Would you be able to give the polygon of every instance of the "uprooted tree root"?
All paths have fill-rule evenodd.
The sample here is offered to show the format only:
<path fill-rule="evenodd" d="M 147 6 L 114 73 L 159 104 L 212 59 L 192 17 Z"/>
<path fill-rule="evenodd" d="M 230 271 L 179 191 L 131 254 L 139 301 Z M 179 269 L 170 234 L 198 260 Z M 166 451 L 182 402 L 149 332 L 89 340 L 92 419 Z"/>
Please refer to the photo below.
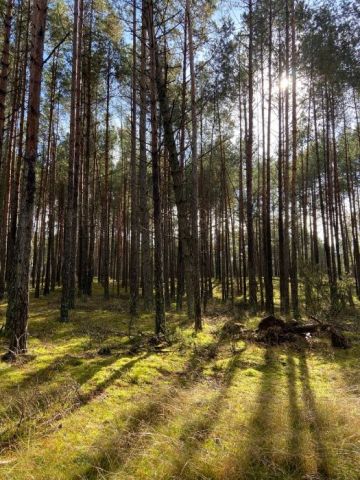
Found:
<path fill-rule="evenodd" d="M 293 343 L 301 341 L 307 341 L 316 336 L 325 335 L 329 337 L 334 348 L 338 348 L 347 349 L 351 347 L 351 342 L 339 329 L 328 323 L 324 323 L 315 317 L 309 317 L 314 323 L 301 323 L 295 319 L 287 322 L 273 315 L 269 315 L 261 320 L 256 330 L 251 330 L 247 329 L 240 323 L 230 320 L 224 324 L 221 333 L 224 336 L 236 337 L 269 345 L 277 345 L 285 343 Z"/>

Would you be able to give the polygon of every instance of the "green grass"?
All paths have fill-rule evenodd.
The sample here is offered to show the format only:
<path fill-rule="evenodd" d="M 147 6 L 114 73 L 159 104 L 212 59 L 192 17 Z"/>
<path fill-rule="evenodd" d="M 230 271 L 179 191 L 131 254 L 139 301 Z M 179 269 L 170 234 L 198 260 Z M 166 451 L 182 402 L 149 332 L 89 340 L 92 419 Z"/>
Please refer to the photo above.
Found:
<path fill-rule="evenodd" d="M 240 340 L 234 341 L 220 335 L 221 326 L 229 317 L 229 307 L 216 302 L 210 306 L 203 333 L 195 335 L 185 315 L 171 312 L 167 315 L 171 343 L 156 347 L 149 341 L 153 328 L 153 314 L 141 314 L 135 322 L 129 339 L 126 295 L 104 303 L 100 289 L 95 288 L 93 299 L 79 301 L 69 324 L 58 323 L 58 291 L 44 299 L 31 299 L 30 338 L 29 354 L 13 364 L 0 363 L 0 480 L 73 480 L 77 479 L 176 480 L 240 480 L 305 479 L 360 480 L 360 345 L 359 338 L 360 313 L 357 308 L 343 312 L 342 323 L 352 331 L 353 349 L 345 351 L 333 350 L 323 338 L 306 347 L 287 346 L 268 348 Z M 260 317 L 244 314 L 241 320 L 253 328 Z M 112 355 L 102 356 L 97 353 L 104 346 L 110 347 Z M 4 316 L 6 305 L 0 304 L 0 314 Z M 5 351 L 5 340 L 0 339 L 0 348 Z"/>

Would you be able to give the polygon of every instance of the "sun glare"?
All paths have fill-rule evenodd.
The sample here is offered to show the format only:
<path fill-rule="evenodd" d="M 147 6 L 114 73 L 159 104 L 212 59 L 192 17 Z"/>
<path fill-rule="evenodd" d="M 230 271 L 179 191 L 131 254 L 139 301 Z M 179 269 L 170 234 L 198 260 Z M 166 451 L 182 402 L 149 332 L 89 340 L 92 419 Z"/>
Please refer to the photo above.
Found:
<path fill-rule="evenodd" d="M 289 86 L 289 81 L 288 77 L 284 76 L 283 76 L 280 81 L 280 89 L 282 90 L 286 90 Z"/>

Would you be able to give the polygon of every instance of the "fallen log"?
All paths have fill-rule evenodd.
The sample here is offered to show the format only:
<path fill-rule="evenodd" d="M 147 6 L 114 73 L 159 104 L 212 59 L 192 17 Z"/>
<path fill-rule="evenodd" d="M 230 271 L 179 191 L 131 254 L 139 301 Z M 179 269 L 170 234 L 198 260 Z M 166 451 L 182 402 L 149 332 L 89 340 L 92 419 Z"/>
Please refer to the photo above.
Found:
<path fill-rule="evenodd" d="M 341 333 L 335 329 L 334 328 L 330 331 L 331 335 L 331 339 L 332 345 L 334 348 L 338 348 L 347 349 L 351 348 L 351 343 L 350 339 L 346 337 Z"/>
<path fill-rule="evenodd" d="M 259 340 L 272 345 L 287 342 L 293 342 L 300 337 L 306 338 L 311 335 L 321 332 L 326 332 L 329 334 L 333 348 L 350 348 L 351 344 L 350 340 L 331 324 L 325 323 L 313 316 L 309 317 L 317 323 L 301 324 L 295 320 L 287 322 L 272 315 L 269 315 L 261 320 L 257 329 L 257 336 Z"/>
<path fill-rule="evenodd" d="M 260 331 L 266 330 L 270 328 L 277 327 L 284 329 L 285 323 L 282 319 L 277 318 L 273 315 L 269 315 L 269 316 L 263 318 L 260 322 L 257 330 Z"/>
<path fill-rule="evenodd" d="M 319 331 L 321 327 L 317 324 L 307 324 L 294 326 L 290 325 L 287 323 L 285 323 L 284 331 L 291 332 L 296 334 L 303 335 L 310 333 L 315 333 Z"/>
<path fill-rule="evenodd" d="M 310 318 L 314 320 L 321 326 L 329 331 L 332 344 L 333 348 L 339 348 L 346 349 L 351 348 L 351 340 L 348 338 L 341 332 L 335 327 L 333 325 L 325 324 L 320 320 L 316 317 L 311 315 Z"/>
<path fill-rule="evenodd" d="M 317 323 L 305 324 L 301 324 L 295 320 L 287 322 L 272 315 L 269 315 L 261 320 L 256 331 L 261 332 L 270 329 L 276 328 L 279 329 L 285 333 L 305 334 L 310 333 L 314 333 L 320 330 L 321 326 Z"/>
<path fill-rule="evenodd" d="M 297 338 L 297 336 L 291 332 L 287 332 L 282 328 L 278 326 L 272 326 L 268 328 L 258 331 L 256 335 L 256 339 L 261 342 L 263 342 L 269 345 L 277 345 L 282 343 L 286 343 L 295 342 Z"/>

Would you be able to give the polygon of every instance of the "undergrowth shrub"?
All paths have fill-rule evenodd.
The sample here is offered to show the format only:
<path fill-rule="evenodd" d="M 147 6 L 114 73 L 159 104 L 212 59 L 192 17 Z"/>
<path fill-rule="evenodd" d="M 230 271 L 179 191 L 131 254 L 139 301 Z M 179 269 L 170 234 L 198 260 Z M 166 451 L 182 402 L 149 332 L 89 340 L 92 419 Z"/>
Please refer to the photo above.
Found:
<path fill-rule="evenodd" d="M 305 308 L 307 314 L 326 318 L 328 317 L 335 318 L 347 304 L 352 304 L 351 290 L 353 281 L 350 275 L 344 274 L 341 279 L 337 279 L 336 288 L 332 290 L 330 287 L 327 274 L 322 271 L 319 265 L 307 264 L 301 265 L 301 278 L 304 286 Z"/>

